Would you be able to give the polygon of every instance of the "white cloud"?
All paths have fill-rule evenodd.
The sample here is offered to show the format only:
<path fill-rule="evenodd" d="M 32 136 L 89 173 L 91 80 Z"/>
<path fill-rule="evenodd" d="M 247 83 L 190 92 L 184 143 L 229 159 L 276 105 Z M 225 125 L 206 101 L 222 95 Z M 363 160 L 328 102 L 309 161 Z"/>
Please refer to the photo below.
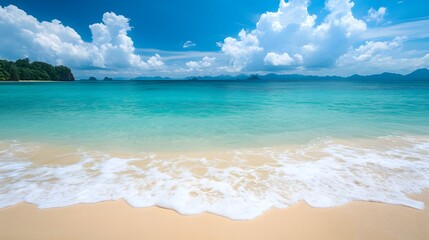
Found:
<path fill-rule="evenodd" d="M 184 49 L 191 48 L 196 46 L 196 44 L 191 41 L 186 41 L 183 45 L 183 47 Z"/>
<path fill-rule="evenodd" d="M 368 10 L 368 14 L 365 19 L 368 22 L 373 22 L 380 23 L 384 21 L 384 17 L 387 11 L 387 8 L 385 7 L 381 7 L 377 10 L 373 9 L 375 8 L 371 8 Z"/>
<path fill-rule="evenodd" d="M 347 0 L 327 0 L 326 7 L 329 13 L 319 26 L 315 24 L 316 16 L 309 14 L 308 9 L 309 0 L 292 0 L 288 2 L 281 0 L 278 11 L 262 14 L 254 30 L 247 32 L 243 30 L 239 33 L 238 38 L 227 37 L 222 46 L 222 51 L 231 58 L 231 66 L 238 70 L 261 70 L 266 69 L 270 65 L 287 67 L 295 62 L 299 65 L 306 67 L 328 67 L 334 65 L 338 57 L 346 53 L 352 42 L 361 33 L 366 30 L 367 26 L 363 21 L 355 18 L 350 10 L 354 7 L 354 3 Z"/>
<path fill-rule="evenodd" d="M 203 60 L 197 61 L 190 61 L 185 64 L 191 71 L 192 69 L 192 71 L 205 69 L 211 67 L 216 59 L 217 58 L 211 57 L 206 56 L 201 59 Z"/>
<path fill-rule="evenodd" d="M 158 54 L 153 55 L 155 56 L 150 57 L 147 61 L 147 62 L 151 67 L 158 68 L 164 65 L 164 62 L 162 60 L 160 55 Z"/>
<path fill-rule="evenodd" d="M 364 39 L 389 38 L 394 38 L 398 36 L 405 36 L 409 39 L 421 39 L 429 37 L 429 32 L 427 29 L 429 24 L 429 20 L 418 20 L 416 21 L 406 22 L 393 25 L 383 26 L 379 27 L 371 28 L 364 32 L 361 37 Z"/>
<path fill-rule="evenodd" d="M 92 34 L 92 42 L 85 42 L 75 30 L 63 24 L 57 20 L 39 22 L 37 19 L 13 5 L 10 5 L 4 8 L 0 6 L 0 44 L 2 47 L 0 50 L 0 57 L 4 58 L 13 59 L 28 57 L 34 60 L 46 61 L 55 64 L 64 64 L 78 69 L 82 67 L 86 68 L 93 67 L 108 69 L 134 68 L 145 69 L 149 69 L 153 67 L 158 67 L 163 65 L 159 55 L 152 57 L 147 61 L 142 60 L 141 56 L 135 53 L 135 49 L 133 41 L 127 34 L 131 29 L 128 18 L 111 12 L 103 15 L 102 23 L 93 24 L 89 26 Z"/>
<path fill-rule="evenodd" d="M 393 50 L 397 49 L 401 47 L 403 42 L 403 38 L 398 37 L 391 41 L 380 41 L 376 42 L 372 41 L 368 41 L 364 44 L 355 49 L 351 49 L 350 51 L 339 58 L 338 63 L 339 61 L 339 66 L 343 66 L 347 64 L 353 64 L 359 61 L 359 63 L 373 61 L 377 59 L 381 59 L 386 57 L 386 53 L 391 54 Z"/>
<path fill-rule="evenodd" d="M 148 63 L 143 61 L 139 55 L 134 54 L 135 49 L 133 41 L 126 33 L 131 30 L 129 23 L 129 19 L 111 12 L 103 14 L 103 23 L 99 23 L 90 25 L 93 40 L 89 48 L 93 50 L 92 54 L 95 58 L 93 62 L 94 65 L 100 67 L 136 67 L 145 68 L 149 66 Z"/>
<path fill-rule="evenodd" d="M 90 25 L 92 41 L 84 41 L 74 29 L 63 25 L 58 19 L 47 22 L 38 20 L 15 6 L 0 7 L 0 58 L 13 59 L 25 57 L 57 64 L 64 64 L 72 67 L 74 71 L 90 76 L 91 71 L 97 71 L 105 76 L 124 76 L 151 75 L 155 71 L 156 75 L 175 76 L 186 76 L 191 74 L 218 75 L 224 73 L 282 71 L 291 73 L 314 74 L 334 74 L 345 75 L 357 73 L 377 73 L 381 71 L 408 72 L 421 67 L 429 67 L 429 55 L 427 51 L 427 42 L 413 40 L 429 38 L 427 27 L 429 20 L 418 20 L 391 25 L 381 25 L 387 12 L 386 8 L 370 9 L 364 21 L 354 16 L 352 10 L 355 4 L 350 0 L 329 0 L 325 1 L 326 17 L 316 22 L 317 16 L 308 12 L 309 0 L 281 0 L 277 11 L 264 13 L 260 17 L 254 29 L 242 30 L 234 37 L 228 37 L 217 44 L 222 51 L 216 52 L 199 52 L 189 50 L 197 44 L 187 40 L 183 46 L 187 51 L 172 52 L 155 49 L 135 49 L 133 40 L 127 34 L 132 30 L 127 17 L 110 12 L 105 13 L 101 22 Z M 378 24 L 366 25 L 365 21 Z M 419 43 L 421 48 L 414 48 Z"/>
<path fill-rule="evenodd" d="M 288 53 L 279 54 L 271 52 L 265 56 L 264 61 L 267 65 L 268 64 L 275 66 L 288 66 L 294 63 L 295 60 L 291 57 L 290 57 Z"/>
<path fill-rule="evenodd" d="M 230 58 L 231 62 L 229 66 L 224 68 L 230 71 L 293 71 L 303 73 L 337 74 L 344 75 L 358 73 L 377 73 L 381 71 L 403 72 L 410 71 L 420 67 L 428 66 L 427 51 L 405 50 L 411 48 L 407 41 L 428 37 L 427 25 L 429 21 L 425 20 L 380 27 L 369 28 L 364 21 L 355 17 L 352 11 L 354 4 L 351 0 L 327 0 L 324 8 L 329 12 L 320 23 L 316 24 L 317 16 L 308 12 L 309 0 L 281 0 L 277 11 L 262 14 L 254 30 L 241 30 L 237 38 L 231 37 L 226 38 L 221 47 L 223 53 Z M 382 23 L 387 12 L 387 8 L 382 7 L 377 10 L 371 7 L 365 20 L 369 22 Z"/>
<path fill-rule="evenodd" d="M 347 53 L 339 58 L 337 62 L 339 68 L 340 68 L 344 71 L 352 72 L 356 73 L 356 66 L 358 66 L 361 74 L 368 74 L 379 73 L 380 71 L 390 71 L 402 73 L 408 73 L 413 70 L 420 68 L 425 68 L 429 67 L 429 54 L 426 54 L 414 51 L 406 51 L 402 48 L 406 39 L 401 37 L 396 37 L 395 39 L 387 41 L 368 41 L 361 45 L 355 49 L 352 49 Z"/>
<path fill-rule="evenodd" d="M 222 52 L 231 57 L 231 67 L 238 70 L 242 68 L 250 61 L 250 57 L 255 53 L 263 51 L 263 48 L 259 47 L 259 41 L 257 36 L 252 33 L 248 34 L 242 29 L 238 35 L 238 39 L 230 37 L 225 39 L 222 45 Z"/>

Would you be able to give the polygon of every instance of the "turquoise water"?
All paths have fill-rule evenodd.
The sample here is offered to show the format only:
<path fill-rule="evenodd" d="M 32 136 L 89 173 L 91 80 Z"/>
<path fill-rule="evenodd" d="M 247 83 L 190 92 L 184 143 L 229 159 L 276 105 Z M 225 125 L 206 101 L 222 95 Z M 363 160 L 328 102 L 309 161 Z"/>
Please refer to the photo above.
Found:
<path fill-rule="evenodd" d="M 410 198 L 409 194 L 418 193 L 429 186 L 429 81 L 410 82 L 302 81 L 144 81 L 78 82 L 0 83 L 0 207 L 11 206 L 24 201 L 45 208 L 123 199 L 135 207 L 159 206 L 173 209 L 182 214 L 196 214 L 208 212 L 239 220 L 252 219 L 271 208 L 284 208 L 304 200 L 313 207 L 329 207 L 342 205 L 355 200 L 399 204 L 419 209 L 424 207 L 423 203 Z"/>
<path fill-rule="evenodd" d="M 206 150 L 212 148 L 264 147 L 295 143 L 305 143 L 319 137 L 346 138 L 360 138 L 398 134 L 429 134 L 429 82 L 392 82 L 366 83 L 349 81 L 321 82 L 282 82 L 278 81 L 264 82 L 260 81 L 248 82 L 239 81 L 193 82 L 189 81 L 139 82 L 127 82 L 22 83 L 1 83 L 0 88 L 0 139 L 52 142 L 58 144 L 67 144 L 99 147 L 107 145 L 144 151 Z"/>

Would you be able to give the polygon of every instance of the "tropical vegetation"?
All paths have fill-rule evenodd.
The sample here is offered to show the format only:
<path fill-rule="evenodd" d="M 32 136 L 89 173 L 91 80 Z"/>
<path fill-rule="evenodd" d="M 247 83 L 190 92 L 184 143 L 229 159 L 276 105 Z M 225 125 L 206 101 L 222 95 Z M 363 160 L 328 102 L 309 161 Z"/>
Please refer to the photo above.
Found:
<path fill-rule="evenodd" d="M 73 81 L 74 77 L 70 68 L 61 65 L 57 66 L 52 65 L 44 62 L 38 61 L 30 62 L 29 58 L 21 59 L 14 62 L 5 60 L 0 60 L 0 81 L 3 80 L 15 81 L 22 80 L 40 80 L 63 81 Z"/>

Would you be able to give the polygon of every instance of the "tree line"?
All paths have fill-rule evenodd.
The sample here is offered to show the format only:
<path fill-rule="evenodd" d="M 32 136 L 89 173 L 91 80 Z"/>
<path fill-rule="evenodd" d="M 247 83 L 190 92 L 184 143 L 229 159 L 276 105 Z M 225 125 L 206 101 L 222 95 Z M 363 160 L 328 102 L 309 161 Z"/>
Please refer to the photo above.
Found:
<path fill-rule="evenodd" d="M 59 66 L 54 66 L 50 64 L 44 62 L 36 61 L 32 62 L 27 58 L 23 59 L 20 59 L 14 62 L 5 60 L 0 60 L 0 81 L 3 80 L 17 81 L 20 80 L 41 80 L 64 81 L 73 81 L 74 77 L 72 73 L 70 68 L 61 65 Z"/>

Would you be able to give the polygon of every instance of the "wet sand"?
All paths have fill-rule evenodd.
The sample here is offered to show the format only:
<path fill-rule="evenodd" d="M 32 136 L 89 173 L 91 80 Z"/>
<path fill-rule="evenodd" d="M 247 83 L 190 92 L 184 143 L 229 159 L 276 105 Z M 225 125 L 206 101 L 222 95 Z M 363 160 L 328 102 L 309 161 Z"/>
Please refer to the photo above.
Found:
<path fill-rule="evenodd" d="M 260 217 L 249 221 L 232 221 L 228 219 L 207 213 L 195 216 L 183 216 L 171 210 L 156 207 L 139 209 L 131 207 L 123 201 L 108 202 L 54 209 L 41 209 L 29 204 L 21 204 L 0 210 L 0 240 L 19 240 L 23 239 L 40 240 L 66 240 L 125 239 L 129 240 L 140 239 L 181 239 L 185 240 L 218 239 L 226 240 L 231 239 L 268 239 L 272 240 L 281 239 L 325 239 L 330 240 L 363 239 L 367 240 L 374 239 L 380 240 L 402 239 L 425 240 L 429 239 L 429 190 L 414 198 L 424 201 L 426 205 L 425 210 L 418 210 L 406 207 L 367 202 L 355 202 L 339 207 L 323 209 L 312 208 L 305 203 L 301 203 L 286 209 L 272 209 Z"/>

